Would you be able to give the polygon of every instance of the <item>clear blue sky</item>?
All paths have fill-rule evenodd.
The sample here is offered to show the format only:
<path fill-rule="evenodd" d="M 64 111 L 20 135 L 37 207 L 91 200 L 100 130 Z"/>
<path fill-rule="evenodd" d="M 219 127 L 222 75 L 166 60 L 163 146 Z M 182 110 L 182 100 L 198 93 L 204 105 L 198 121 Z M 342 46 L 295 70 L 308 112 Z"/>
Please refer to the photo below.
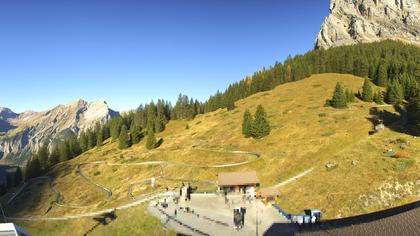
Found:
<path fill-rule="evenodd" d="M 114 110 L 126 110 L 153 99 L 162 98 L 174 102 L 180 92 L 203 101 L 217 90 L 224 90 L 230 83 L 238 81 L 260 69 L 271 65 L 276 61 L 282 61 L 289 55 L 301 54 L 313 48 L 315 38 L 322 22 L 328 13 L 329 0 L 153 0 L 146 1 L 138 0 L 12 0 L 0 2 L 0 106 L 8 107 L 18 113 L 28 109 L 39 111 L 80 98 L 87 100 L 106 100 Z"/>

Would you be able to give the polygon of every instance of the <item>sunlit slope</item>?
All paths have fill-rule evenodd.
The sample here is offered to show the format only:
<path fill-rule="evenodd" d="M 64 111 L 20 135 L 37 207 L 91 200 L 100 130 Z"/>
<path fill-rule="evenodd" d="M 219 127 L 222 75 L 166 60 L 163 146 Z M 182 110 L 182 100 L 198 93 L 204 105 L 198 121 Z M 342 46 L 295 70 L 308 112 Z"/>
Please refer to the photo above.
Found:
<path fill-rule="evenodd" d="M 401 204 L 419 199 L 420 176 L 418 167 L 420 140 L 387 128 L 382 132 L 372 136 L 367 135 L 373 126 L 370 120 L 371 116 L 368 110 L 376 104 L 358 101 L 350 105 L 348 109 L 335 109 L 324 106 L 325 100 L 330 98 L 338 81 L 355 92 L 362 89 L 363 79 L 351 75 L 331 74 L 321 74 L 299 81 L 282 85 L 271 91 L 259 93 L 237 102 L 233 111 L 221 110 L 201 115 L 190 121 L 171 121 L 163 132 L 156 135 L 163 140 L 163 144 L 156 150 L 148 151 L 145 147 L 144 141 L 125 150 L 119 150 L 116 143 L 109 140 L 100 148 L 95 148 L 68 162 L 58 165 L 48 174 L 54 178 L 54 185 L 63 195 L 65 203 L 82 207 L 74 209 L 54 206 L 45 214 L 54 199 L 47 186 L 43 186 L 42 191 L 36 196 L 26 195 L 27 199 L 37 197 L 38 201 L 21 199 L 22 211 L 15 212 L 17 216 L 28 216 L 37 215 L 55 216 L 75 214 L 114 207 L 131 202 L 127 194 L 131 184 L 148 178 L 162 176 L 167 179 L 204 180 L 215 181 L 218 173 L 223 171 L 256 170 L 262 183 L 262 187 L 271 186 L 311 168 L 315 169 L 300 179 L 279 188 L 282 195 L 278 203 L 291 213 L 302 213 L 302 209 L 313 208 L 321 209 L 325 217 L 348 216 Z M 241 133 L 242 116 L 245 110 L 250 109 L 252 113 L 260 103 L 264 106 L 272 127 L 272 134 L 260 140 L 246 139 Z M 383 156 L 383 151 L 390 148 L 398 150 L 399 145 L 391 143 L 397 139 L 404 139 L 410 142 L 404 149 L 411 155 L 411 161 L 402 161 Z M 75 172 L 77 164 L 101 161 L 122 165 L 88 164 L 80 166 L 84 173 L 94 181 L 112 190 L 113 194 L 110 198 L 101 190 L 90 185 Z M 130 164 L 149 161 L 168 161 L 172 163 L 185 163 L 192 166 L 170 165 L 131 166 Z M 223 153 L 234 150 L 256 151 L 262 154 L 260 159 L 244 155 Z M 249 164 L 233 167 L 219 168 L 190 167 L 237 163 L 248 160 Z M 179 181 L 160 181 L 161 187 L 179 187 Z M 132 193 L 138 194 L 149 193 L 151 189 L 137 186 Z M 374 194 L 381 192 L 394 191 L 386 201 Z M 111 223 L 116 230 L 120 227 L 125 227 L 123 221 L 118 219 Z M 214 187 L 200 184 L 199 191 L 212 191 Z M 335 169 L 327 170 L 325 166 L 328 163 L 337 164 Z M 57 223 L 42 223 L 43 227 L 56 227 Z M 129 210 L 144 212 L 144 208 L 140 206 Z M 30 228 L 36 227 L 36 223 L 22 223 Z M 379 190 L 383 185 L 392 187 Z M 394 112 L 392 107 L 382 108 Z"/>

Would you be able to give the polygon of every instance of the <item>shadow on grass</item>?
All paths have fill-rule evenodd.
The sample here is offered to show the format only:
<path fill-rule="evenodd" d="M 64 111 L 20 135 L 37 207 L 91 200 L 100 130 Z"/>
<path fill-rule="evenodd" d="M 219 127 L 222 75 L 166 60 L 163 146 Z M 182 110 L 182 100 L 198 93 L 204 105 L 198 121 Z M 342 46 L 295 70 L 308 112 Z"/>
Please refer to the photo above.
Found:
<path fill-rule="evenodd" d="M 114 221 L 117 219 L 117 215 L 115 213 L 115 209 L 114 211 L 107 213 L 102 214 L 100 217 L 96 217 L 92 219 L 98 222 L 94 225 L 85 233 L 82 235 L 86 236 L 94 231 L 98 226 L 102 225 L 106 226 L 107 225 L 113 221 Z"/>
<path fill-rule="evenodd" d="M 402 133 L 415 136 L 420 136 L 419 132 L 415 130 L 410 128 L 407 119 L 407 115 L 405 110 L 400 106 L 395 106 L 395 108 L 398 113 L 388 112 L 390 111 L 380 109 L 376 107 L 370 108 L 370 115 L 374 116 L 371 118 L 366 118 L 373 124 L 373 128 L 374 127 L 382 123 L 386 127 L 396 132 Z"/>

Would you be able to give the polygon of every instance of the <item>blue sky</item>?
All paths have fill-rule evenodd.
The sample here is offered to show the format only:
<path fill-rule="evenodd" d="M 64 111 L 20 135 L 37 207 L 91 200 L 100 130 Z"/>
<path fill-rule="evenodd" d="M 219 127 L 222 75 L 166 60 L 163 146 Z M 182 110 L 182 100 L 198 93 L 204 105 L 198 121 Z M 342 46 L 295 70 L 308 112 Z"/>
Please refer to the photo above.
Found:
<path fill-rule="evenodd" d="M 39 111 L 80 98 L 87 100 L 105 100 L 114 110 L 125 110 L 136 107 L 141 103 L 160 98 L 172 101 L 181 93 L 203 100 L 218 90 L 224 90 L 230 83 L 238 81 L 260 69 L 271 65 L 276 61 L 282 61 L 289 55 L 301 54 L 313 48 L 314 40 L 322 22 L 328 13 L 329 0 L 321 0 L 152 0 L 148 1 L 134 0 L 70 0 L 15 0 L 0 2 L 0 104 L 17 112 L 28 110 Z"/>

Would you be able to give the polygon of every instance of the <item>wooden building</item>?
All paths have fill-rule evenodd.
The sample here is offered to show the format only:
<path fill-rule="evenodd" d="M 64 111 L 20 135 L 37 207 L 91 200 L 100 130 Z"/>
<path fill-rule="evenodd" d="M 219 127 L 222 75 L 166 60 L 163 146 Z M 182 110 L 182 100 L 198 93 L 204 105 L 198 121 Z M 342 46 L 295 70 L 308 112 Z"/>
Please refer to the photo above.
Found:
<path fill-rule="evenodd" d="M 240 192 L 244 193 L 248 190 L 250 189 L 255 190 L 256 187 L 259 186 L 260 182 L 257 176 L 255 171 L 251 171 L 247 172 L 229 172 L 219 173 L 218 178 L 217 184 L 218 184 L 219 191 L 228 192 Z"/>

